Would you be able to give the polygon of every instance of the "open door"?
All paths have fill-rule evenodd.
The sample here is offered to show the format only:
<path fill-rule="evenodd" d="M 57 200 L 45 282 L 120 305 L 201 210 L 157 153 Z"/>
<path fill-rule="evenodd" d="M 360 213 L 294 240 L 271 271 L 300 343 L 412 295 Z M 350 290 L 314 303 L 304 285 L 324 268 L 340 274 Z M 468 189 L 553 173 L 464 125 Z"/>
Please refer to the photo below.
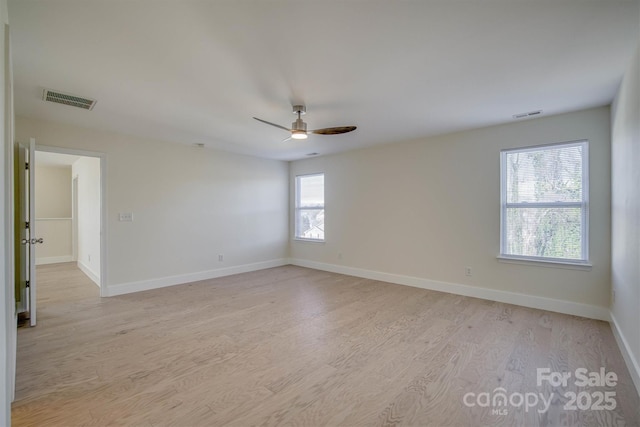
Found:
<path fill-rule="evenodd" d="M 16 240 L 16 296 L 17 312 L 29 317 L 30 326 L 36 326 L 36 280 L 35 257 L 35 245 L 44 241 L 36 237 L 35 222 L 35 169 L 34 165 L 35 153 L 35 139 L 32 138 L 28 146 L 17 143 L 15 171 L 16 175 L 16 211 L 15 215 L 16 221 L 16 228 L 15 232 Z"/>

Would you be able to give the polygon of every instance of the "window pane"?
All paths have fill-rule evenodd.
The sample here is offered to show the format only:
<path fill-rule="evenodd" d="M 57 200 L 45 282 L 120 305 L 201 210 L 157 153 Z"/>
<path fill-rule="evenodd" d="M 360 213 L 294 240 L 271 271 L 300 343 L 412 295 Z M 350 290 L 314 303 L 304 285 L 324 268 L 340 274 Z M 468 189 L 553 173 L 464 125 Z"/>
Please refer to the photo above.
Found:
<path fill-rule="evenodd" d="M 583 201 L 582 188 L 582 145 L 575 146 L 547 147 L 532 151 L 510 152 L 506 154 L 506 197 L 507 203 L 531 202 L 579 202 Z"/>
<path fill-rule="evenodd" d="M 296 211 L 296 237 L 306 239 L 313 239 L 324 240 L 324 209 L 301 209 Z"/>
<path fill-rule="evenodd" d="M 582 221 L 581 208 L 566 208 L 515 208 L 506 210 L 506 221 L 505 226 L 506 242 L 505 255 L 515 255 L 582 260 Z"/>
<path fill-rule="evenodd" d="M 296 177 L 296 198 L 295 221 L 295 237 L 301 239 L 324 240 L 324 174 L 315 174 L 313 175 L 304 175 Z"/>
<path fill-rule="evenodd" d="M 298 177 L 299 187 L 299 194 L 298 207 L 324 207 L 324 174 L 318 175 L 302 176 Z"/>

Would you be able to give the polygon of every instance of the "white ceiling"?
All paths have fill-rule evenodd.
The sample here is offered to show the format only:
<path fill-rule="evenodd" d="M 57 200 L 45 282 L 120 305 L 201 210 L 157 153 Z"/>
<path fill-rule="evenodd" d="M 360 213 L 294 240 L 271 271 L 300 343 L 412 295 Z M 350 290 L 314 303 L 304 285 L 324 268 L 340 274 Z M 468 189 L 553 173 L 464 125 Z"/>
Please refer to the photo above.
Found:
<path fill-rule="evenodd" d="M 293 160 L 312 152 L 325 154 L 512 121 L 513 114 L 542 109 L 547 115 L 610 104 L 639 39 L 640 1 L 596 0 L 396 0 L 219 0 L 55 1 L 9 0 L 9 17 L 12 34 L 16 114 L 24 116 L 188 144 L 203 143 L 207 146 L 276 159 Z M 305 141 L 282 141 L 288 133 L 253 120 L 254 116 L 286 126 L 292 122 L 291 103 L 306 103 L 308 128 L 357 125 L 357 131 L 339 136 L 312 135 Z M 99 100 L 92 112 L 41 101 L 44 87 Z"/>

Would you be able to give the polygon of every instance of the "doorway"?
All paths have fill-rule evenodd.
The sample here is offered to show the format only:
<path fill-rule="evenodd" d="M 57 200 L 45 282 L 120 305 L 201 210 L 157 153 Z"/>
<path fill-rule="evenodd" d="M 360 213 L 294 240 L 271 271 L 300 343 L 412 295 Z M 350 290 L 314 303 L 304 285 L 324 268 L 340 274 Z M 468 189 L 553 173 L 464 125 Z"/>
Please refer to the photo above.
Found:
<path fill-rule="evenodd" d="M 106 245 L 104 227 L 106 207 L 104 202 L 105 196 L 104 190 L 106 159 L 103 154 L 99 153 L 37 145 L 33 144 L 35 148 L 29 158 L 33 180 L 32 191 L 33 208 L 28 226 L 31 239 L 25 240 L 32 248 L 31 255 L 27 262 L 32 265 L 28 280 L 29 292 L 33 294 L 25 310 L 29 317 L 31 326 L 35 325 L 37 301 L 41 298 L 50 298 L 51 289 L 39 297 L 37 285 L 53 282 L 45 277 L 47 273 L 56 272 L 57 289 L 63 287 L 65 283 L 71 283 L 59 275 L 67 270 L 77 280 L 80 275 L 90 280 L 80 280 L 92 287 L 92 292 L 100 296 L 106 296 L 105 281 L 106 255 Z"/>
<path fill-rule="evenodd" d="M 38 237 L 43 239 L 43 243 L 36 246 L 36 266 L 73 262 L 98 286 L 100 286 L 100 158 L 39 151 L 35 150 L 35 209 L 36 213 L 35 226 Z"/>

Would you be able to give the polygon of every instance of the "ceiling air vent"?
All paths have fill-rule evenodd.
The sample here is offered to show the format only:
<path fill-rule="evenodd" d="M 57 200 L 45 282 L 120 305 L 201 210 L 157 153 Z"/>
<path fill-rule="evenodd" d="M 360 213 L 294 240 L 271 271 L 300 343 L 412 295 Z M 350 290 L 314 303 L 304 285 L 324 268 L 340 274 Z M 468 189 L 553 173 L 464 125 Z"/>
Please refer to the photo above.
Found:
<path fill-rule="evenodd" d="M 519 119 L 533 116 L 540 115 L 542 112 L 542 110 L 538 110 L 536 111 L 532 111 L 530 112 L 513 115 L 514 120 L 515 119 Z"/>
<path fill-rule="evenodd" d="M 43 100 L 46 101 L 62 104 L 88 110 L 92 110 L 95 105 L 97 101 L 93 99 L 85 98 L 73 95 L 55 91 L 47 89 L 44 89 L 43 94 Z"/>

